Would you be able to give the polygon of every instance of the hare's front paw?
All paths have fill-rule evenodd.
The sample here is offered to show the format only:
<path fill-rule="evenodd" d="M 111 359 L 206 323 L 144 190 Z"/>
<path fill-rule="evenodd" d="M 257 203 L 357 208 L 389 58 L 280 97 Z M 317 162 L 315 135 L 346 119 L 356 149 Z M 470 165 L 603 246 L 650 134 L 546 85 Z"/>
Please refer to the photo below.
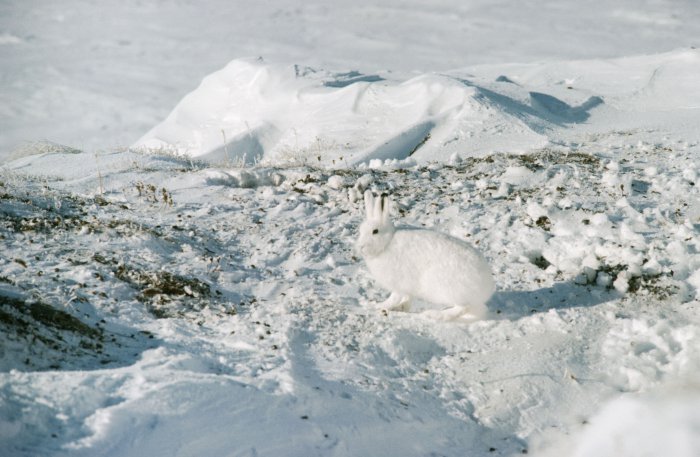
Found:
<path fill-rule="evenodd" d="M 407 296 L 392 292 L 388 298 L 384 301 L 375 305 L 377 309 L 387 310 L 408 311 L 410 310 L 411 300 L 410 296 Z"/>

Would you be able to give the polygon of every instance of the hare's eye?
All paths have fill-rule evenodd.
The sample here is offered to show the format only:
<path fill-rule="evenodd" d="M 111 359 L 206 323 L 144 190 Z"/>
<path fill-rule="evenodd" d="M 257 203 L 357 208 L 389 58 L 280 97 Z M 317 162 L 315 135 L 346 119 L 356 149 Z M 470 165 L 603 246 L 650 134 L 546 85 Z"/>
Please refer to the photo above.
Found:
<path fill-rule="evenodd" d="M 379 230 L 378 229 L 374 229 L 372 232 L 372 234 L 378 234 Z"/>

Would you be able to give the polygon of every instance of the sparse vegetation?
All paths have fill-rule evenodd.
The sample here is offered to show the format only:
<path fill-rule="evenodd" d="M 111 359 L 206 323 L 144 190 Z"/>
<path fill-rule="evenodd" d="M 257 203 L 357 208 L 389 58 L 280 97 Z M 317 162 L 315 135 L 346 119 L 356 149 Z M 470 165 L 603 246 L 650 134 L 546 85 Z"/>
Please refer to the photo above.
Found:
<path fill-rule="evenodd" d="M 165 271 L 144 271 L 121 264 L 114 269 L 115 277 L 129 284 L 139 291 L 137 299 L 149 305 L 149 311 L 156 317 L 161 318 L 183 316 L 184 312 L 193 309 L 200 309 L 207 305 L 211 296 L 211 289 L 209 285 L 195 278 L 188 278 Z"/>
<path fill-rule="evenodd" d="M 25 299 L 18 295 L 12 296 L 0 293 L 0 330 L 4 337 L 21 345 L 27 357 L 22 369 L 55 369 L 89 365 L 102 366 L 116 360 L 112 354 L 127 345 L 122 336 L 105 330 L 99 322 L 85 322 L 59 306 L 31 299 Z"/>

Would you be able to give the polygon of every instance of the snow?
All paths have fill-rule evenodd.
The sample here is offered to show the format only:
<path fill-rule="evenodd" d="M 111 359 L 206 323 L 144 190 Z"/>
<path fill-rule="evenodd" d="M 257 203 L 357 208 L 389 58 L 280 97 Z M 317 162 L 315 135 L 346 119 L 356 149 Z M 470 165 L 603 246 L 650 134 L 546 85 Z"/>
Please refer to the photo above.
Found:
<path fill-rule="evenodd" d="M 678 386 L 672 391 L 634 397 L 623 397 L 608 404 L 592 421 L 590 430 L 586 431 L 573 447 L 563 446 L 555 452 L 563 452 L 576 457 L 591 456 L 642 455 L 670 455 L 682 457 L 694 456 L 700 444 L 698 431 L 700 427 L 696 410 L 700 400 L 697 394 L 697 389 L 689 389 L 684 386 Z M 562 455 L 556 453 L 550 455 Z"/>
<path fill-rule="evenodd" d="M 0 57 L 3 62 L 0 90 L 0 149 L 4 156 L 30 142 L 45 138 L 80 149 L 94 151 L 129 146 L 159 122 L 205 77 L 235 58 L 262 56 L 271 62 L 347 73 L 354 71 L 370 75 L 441 72 L 474 65 L 549 62 L 635 56 L 697 46 L 700 33 L 700 13 L 692 1 L 661 0 L 657 1 L 619 0 L 612 5 L 607 1 L 541 0 L 537 2 L 496 2 L 485 0 L 425 2 L 421 0 L 386 0 L 382 1 L 270 0 L 252 5 L 238 1 L 217 1 L 204 6 L 190 0 L 176 2 L 129 0 L 114 5 L 93 5 L 81 0 L 56 2 L 44 0 L 32 2 L 6 2 L 0 6 Z M 573 72 L 566 79 L 578 81 L 582 74 Z"/>
<path fill-rule="evenodd" d="M 129 2 L 119 7 L 71 2 L 13 2 L 0 6 L 0 100 L 0 451 L 2 456 L 277 455 L 281 456 L 566 455 L 582 456 L 697 455 L 700 450 L 700 201 L 697 181 L 700 146 L 700 52 L 695 49 L 700 10 L 693 2 L 431 2 L 263 2 L 242 10 L 239 3 Z M 355 250 L 366 190 L 392 195 L 395 223 L 442 232 L 474 245 L 489 262 L 497 285 L 485 318 L 474 322 L 434 318 L 443 309 L 426 302 L 407 312 L 374 307 L 388 297 Z"/>
<path fill-rule="evenodd" d="M 415 153 L 415 160 L 443 159 L 459 151 L 471 155 L 474 151 L 483 153 L 483 149 L 501 151 L 545 145 L 544 139 L 514 117 L 504 113 L 510 106 L 492 110 L 482 91 L 461 80 L 438 75 L 421 75 L 406 81 L 390 83 L 377 76 L 322 75 L 315 71 L 295 67 L 277 68 L 259 61 L 236 61 L 227 65 L 224 69 L 205 78 L 199 88 L 184 98 L 167 119 L 135 143 L 134 148 L 150 150 L 159 149 L 210 161 L 249 165 L 257 163 L 314 164 L 333 166 L 352 166 L 373 161 L 404 160 Z M 479 147 L 485 140 L 481 137 L 489 137 L 488 144 Z M 496 140 L 493 131 L 500 131 Z"/>
<path fill-rule="evenodd" d="M 583 61 L 552 64 L 475 67 L 442 74 L 425 74 L 402 80 L 357 73 L 331 73 L 305 68 L 269 64 L 261 60 L 236 60 L 204 79 L 198 88 L 186 96 L 166 119 L 134 144 L 136 149 L 165 151 L 218 163 L 246 165 L 259 164 L 295 164 L 345 167 L 365 164 L 374 169 L 387 161 L 445 162 L 456 155 L 479 156 L 496 152 L 525 152 L 556 144 L 578 142 L 582 134 L 603 135 L 613 129 L 629 131 L 631 118 L 636 129 L 662 129 L 666 133 L 697 145 L 700 136 L 686 125 L 687 110 L 698 109 L 700 91 L 692 76 L 700 71 L 700 56 L 696 50 L 680 50 L 661 55 L 605 61 Z M 612 186 L 617 185 L 613 171 L 603 177 Z M 586 74 L 562 86 L 562 81 L 579 74 Z M 650 167 L 645 172 L 651 177 L 656 171 Z"/>

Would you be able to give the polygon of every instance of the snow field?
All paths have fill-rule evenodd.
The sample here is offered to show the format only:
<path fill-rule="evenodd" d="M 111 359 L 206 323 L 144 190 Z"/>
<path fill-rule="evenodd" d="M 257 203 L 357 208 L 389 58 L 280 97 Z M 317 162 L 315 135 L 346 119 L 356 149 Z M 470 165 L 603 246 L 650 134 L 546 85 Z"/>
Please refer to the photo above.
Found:
<path fill-rule="evenodd" d="M 41 327 L 22 333 L 7 327 L 0 392 L 3 396 L 2 446 L 14 455 L 147 455 L 157 449 L 180 455 L 215 453 L 295 455 L 463 455 L 506 455 L 550 449 L 570 433 L 580 437 L 581 455 L 603 435 L 596 434 L 599 407 L 624 392 L 633 395 L 691 379 L 697 369 L 698 347 L 695 273 L 698 260 L 697 219 L 690 206 L 698 194 L 692 178 L 694 147 L 665 144 L 650 152 L 635 144 L 611 158 L 579 152 L 548 150 L 522 155 L 497 154 L 481 158 L 453 158 L 453 164 L 358 170 L 287 167 L 224 168 L 172 157 L 125 152 L 101 155 L 58 152 L 22 158 L 6 166 L 3 179 L 3 240 L 15 257 L 1 260 L 2 294 L 53 305 L 91 328 L 104 328 L 102 337 L 79 333 L 70 328 Z M 367 188 L 391 193 L 397 205 L 397 222 L 439 229 L 475 244 L 491 262 L 498 287 L 487 319 L 470 325 L 433 321 L 424 302 L 413 313 L 383 312 L 368 306 L 385 298 L 352 249 L 364 207 L 359 196 Z M 92 357 L 72 353 L 61 340 L 81 339 Z M 2 311 L 32 323 L 22 305 Z M 673 409 L 670 418 L 691 414 Z"/>
<path fill-rule="evenodd" d="M 100 2 L 38 1 L 0 4 L 0 370 L 0 456 L 98 455 L 469 456 L 697 456 L 700 452 L 698 377 L 700 276 L 698 240 L 700 213 L 697 185 L 700 9 L 696 3 L 660 0 L 498 2 L 475 0 L 348 2 L 274 0 L 242 6 L 239 2 Z M 365 189 L 390 193 L 397 199 L 397 222 L 441 230 L 476 245 L 490 261 L 499 286 L 486 319 L 473 323 L 435 321 L 433 304 L 418 302 L 411 314 L 374 309 L 386 296 L 353 250 Z"/>

